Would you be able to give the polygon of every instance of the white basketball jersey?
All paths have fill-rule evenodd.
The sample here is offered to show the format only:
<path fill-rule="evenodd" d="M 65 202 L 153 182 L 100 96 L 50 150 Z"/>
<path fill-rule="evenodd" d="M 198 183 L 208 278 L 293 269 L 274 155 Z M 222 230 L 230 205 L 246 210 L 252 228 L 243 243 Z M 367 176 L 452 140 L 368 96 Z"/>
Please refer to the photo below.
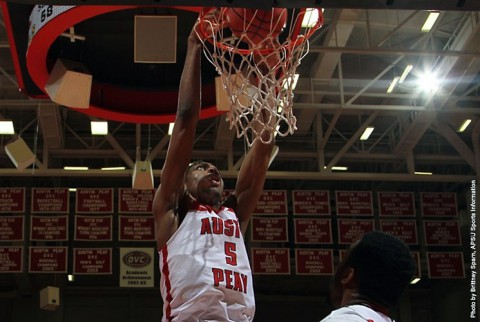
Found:
<path fill-rule="evenodd" d="M 255 309 L 251 270 L 238 219 L 232 210 L 224 207 L 217 213 L 210 207 L 198 204 L 195 209 L 188 212 L 180 226 L 159 253 L 159 263 L 161 274 L 160 286 L 164 304 L 162 321 L 243 321 L 252 321 Z"/>

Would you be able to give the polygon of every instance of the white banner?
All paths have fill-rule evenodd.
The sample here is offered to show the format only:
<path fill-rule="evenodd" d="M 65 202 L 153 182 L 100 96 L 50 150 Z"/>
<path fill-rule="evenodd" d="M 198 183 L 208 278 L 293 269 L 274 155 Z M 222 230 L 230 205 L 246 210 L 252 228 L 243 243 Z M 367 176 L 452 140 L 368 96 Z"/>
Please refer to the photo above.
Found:
<path fill-rule="evenodd" d="M 120 248 L 120 270 L 119 283 L 120 287 L 154 287 L 154 263 L 155 259 L 154 254 L 154 248 Z"/>
<path fill-rule="evenodd" d="M 43 5 L 36 5 L 33 9 L 30 15 L 29 20 L 29 25 L 28 44 L 29 44 L 38 31 L 50 21 L 61 14 L 75 7 L 76 6 L 65 6 Z"/>

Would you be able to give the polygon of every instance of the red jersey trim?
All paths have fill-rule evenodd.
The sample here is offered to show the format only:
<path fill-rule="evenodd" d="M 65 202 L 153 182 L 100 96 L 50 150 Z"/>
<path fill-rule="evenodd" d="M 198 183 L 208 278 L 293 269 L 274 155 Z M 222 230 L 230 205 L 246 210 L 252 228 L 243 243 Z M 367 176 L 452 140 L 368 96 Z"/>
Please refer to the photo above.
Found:
<path fill-rule="evenodd" d="M 168 321 L 172 321 L 173 317 L 171 315 L 171 302 L 173 298 L 171 294 L 171 286 L 169 274 L 169 269 L 167 259 L 168 261 L 168 250 L 166 244 L 162 249 L 163 262 L 162 263 L 162 274 L 164 275 L 165 285 L 167 293 L 165 301 L 166 301 L 166 305 L 165 310 L 166 318 Z"/>
<path fill-rule="evenodd" d="M 226 209 L 234 213 L 233 209 L 223 206 L 223 205 L 217 210 L 210 206 L 209 205 L 201 204 L 197 201 L 195 201 L 192 205 L 191 210 L 195 210 L 212 212 L 216 214 L 218 214 L 221 210 Z"/>

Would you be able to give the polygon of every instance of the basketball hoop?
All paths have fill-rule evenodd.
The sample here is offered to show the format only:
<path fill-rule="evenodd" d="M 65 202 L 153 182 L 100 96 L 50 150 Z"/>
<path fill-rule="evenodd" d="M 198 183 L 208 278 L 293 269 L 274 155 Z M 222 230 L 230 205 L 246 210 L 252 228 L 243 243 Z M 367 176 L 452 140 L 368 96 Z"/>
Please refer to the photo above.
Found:
<path fill-rule="evenodd" d="M 277 8 L 267 11 L 253 9 L 223 8 L 206 8 L 201 11 L 197 23 L 196 31 L 203 44 L 203 50 L 207 58 L 215 67 L 221 78 L 223 87 L 226 91 L 231 105 L 228 117 L 231 129 L 235 126 L 238 139 L 243 135 L 250 146 L 258 137 L 263 143 L 270 143 L 275 135 L 286 136 L 296 131 L 296 119 L 293 113 L 293 91 L 296 69 L 309 51 L 308 40 L 313 33 L 323 25 L 323 15 L 321 10 L 316 8 L 304 9 L 285 9 Z M 267 140 L 261 136 L 266 130 L 271 134 Z M 258 122 L 264 125 L 261 130 L 254 126 Z"/>

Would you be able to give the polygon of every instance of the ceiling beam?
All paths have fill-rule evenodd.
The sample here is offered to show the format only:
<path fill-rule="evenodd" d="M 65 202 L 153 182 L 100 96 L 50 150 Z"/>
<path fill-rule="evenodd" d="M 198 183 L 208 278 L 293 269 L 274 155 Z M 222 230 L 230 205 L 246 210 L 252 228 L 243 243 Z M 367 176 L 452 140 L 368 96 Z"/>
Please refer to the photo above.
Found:
<path fill-rule="evenodd" d="M 132 169 L 134 168 L 135 164 L 133 160 L 130 157 L 120 145 L 116 139 L 110 134 L 107 134 L 105 137 L 106 139 L 118 154 L 123 161 Z"/>
<path fill-rule="evenodd" d="M 354 143 L 355 143 L 365 130 L 373 121 L 378 115 L 379 113 L 380 112 L 376 111 L 369 115 L 369 117 L 365 121 L 345 144 L 335 156 L 328 164 L 326 169 L 327 171 L 331 171 L 332 167 L 336 165 L 339 160 L 341 159 Z"/>
<path fill-rule="evenodd" d="M 437 119 L 434 123 L 435 128 L 436 132 L 442 135 L 451 145 L 463 158 L 472 168 L 474 171 L 476 168 L 475 161 L 475 157 L 473 151 L 468 146 L 451 128 L 448 124 Z"/>
<path fill-rule="evenodd" d="M 418 182 L 459 182 L 464 183 L 475 179 L 475 175 L 432 175 L 428 176 L 411 174 L 395 173 L 368 173 L 330 172 L 326 171 L 318 172 L 302 172 L 280 171 L 267 171 L 267 179 L 272 180 L 318 180 L 322 181 L 335 180 L 348 181 L 352 180 L 359 181 L 395 181 Z M 98 178 L 105 177 L 132 177 L 132 170 L 105 171 L 99 170 L 73 171 L 59 170 L 48 169 L 44 170 L 38 169 L 34 171 L 28 170 L 19 171 L 15 169 L 0 169 L 0 176 L 19 177 L 94 177 Z M 220 171 L 223 178 L 228 179 L 236 179 L 238 175 L 238 170 L 231 170 L 229 171 Z M 161 175 L 161 170 L 153 170 L 153 174 L 156 178 Z"/>

